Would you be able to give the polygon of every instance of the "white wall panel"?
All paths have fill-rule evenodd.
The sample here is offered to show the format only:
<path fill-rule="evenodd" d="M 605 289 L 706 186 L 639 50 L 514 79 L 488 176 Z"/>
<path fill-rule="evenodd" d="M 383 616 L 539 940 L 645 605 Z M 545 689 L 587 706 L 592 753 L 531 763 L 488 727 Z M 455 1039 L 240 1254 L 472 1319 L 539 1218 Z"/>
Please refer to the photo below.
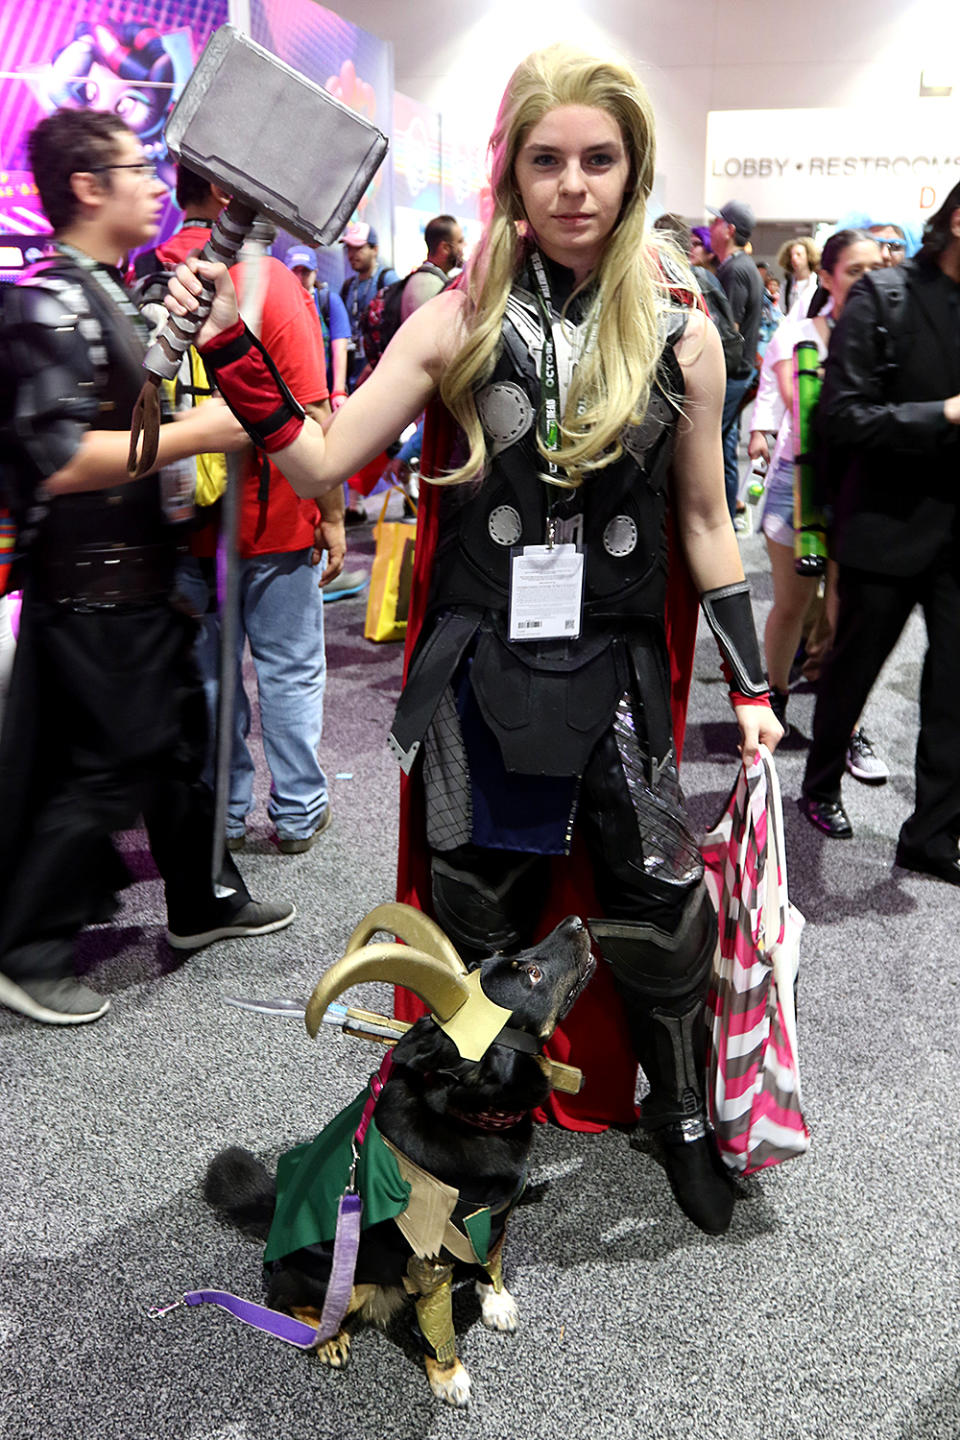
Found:
<path fill-rule="evenodd" d="M 469 119 L 483 138 L 489 133 L 500 92 L 514 64 L 530 49 L 560 39 L 621 50 L 638 68 L 653 95 L 659 123 L 659 174 L 664 177 L 666 205 L 690 216 L 701 214 L 704 196 L 706 119 L 708 110 L 889 106 L 918 99 L 921 70 L 946 72 L 960 95 L 960 0 L 809 0 L 793 5 L 761 0 L 502 0 L 449 0 L 432 8 L 398 0 L 341 0 L 332 7 L 349 20 L 394 43 L 396 88 L 427 104 Z"/>

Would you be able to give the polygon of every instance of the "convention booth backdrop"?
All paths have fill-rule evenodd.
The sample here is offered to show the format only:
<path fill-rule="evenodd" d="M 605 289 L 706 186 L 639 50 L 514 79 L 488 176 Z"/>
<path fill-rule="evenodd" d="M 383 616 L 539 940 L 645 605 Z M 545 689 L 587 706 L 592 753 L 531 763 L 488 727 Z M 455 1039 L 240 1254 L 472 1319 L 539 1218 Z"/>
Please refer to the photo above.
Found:
<path fill-rule="evenodd" d="M 447 210 L 461 220 L 469 243 L 478 236 L 487 180 L 483 150 L 472 140 L 445 129 L 441 115 L 393 91 L 392 46 L 310 0 L 252 0 L 242 6 L 227 0 L 129 0 L 121 12 L 106 0 L 47 0 L 42 6 L 0 7 L 0 272 L 14 273 L 40 256 L 48 229 L 26 161 L 26 136 L 40 118 L 61 106 L 116 110 L 135 131 L 171 189 L 175 171 L 164 140 L 164 124 L 212 31 L 229 19 L 242 25 L 248 15 L 250 36 L 377 125 L 391 140 L 390 155 L 359 204 L 355 218 L 372 224 L 379 234 L 381 255 L 404 273 L 423 258 L 423 226 L 431 216 Z M 320 254 L 320 277 L 338 286 L 346 271 L 339 246 Z M 161 239 L 177 228 L 180 216 L 171 196 L 162 224 Z M 282 257 L 292 240 L 281 232 L 273 249 Z"/>

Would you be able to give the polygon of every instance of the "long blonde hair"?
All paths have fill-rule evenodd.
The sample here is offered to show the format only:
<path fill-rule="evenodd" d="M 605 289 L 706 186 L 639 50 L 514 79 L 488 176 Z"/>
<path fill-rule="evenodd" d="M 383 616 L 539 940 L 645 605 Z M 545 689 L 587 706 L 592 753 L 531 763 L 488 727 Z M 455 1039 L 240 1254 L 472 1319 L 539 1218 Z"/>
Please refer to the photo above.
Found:
<path fill-rule="evenodd" d="M 579 484 L 581 475 L 614 462 L 621 455 L 620 433 L 625 425 L 639 423 L 645 415 L 666 332 L 666 314 L 673 307 L 668 284 L 645 230 L 646 204 L 653 183 L 655 159 L 654 120 L 649 98 L 633 72 L 617 62 L 600 60 L 562 43 L 529 55 L 514 72 L 506 88 L 490 143 L 493 213 L 468 272 L 463 320 L 466 339 L 441 378 L 440 397 L 465 433 L 469 453 L 461 466 L 444 478 L 446 483 L 459 483 L 483 473 L 486 449 L 474 397 L 495 366 L 508 296 L 527 256 L 527 243 L 517 230 L 525 215 L 514 175 L 515 160 L 528 132 L 550 111 L 561 106 L 580 105 L 604 110 L 618 123 L 631 165 L 621 212 L 596 268 L 597 292 L 585 324 L 597 323 L 595 341 L 576 368 L 567 397 L 558 450 L 550 456 L 569 475 L 568 484 Z M 697 289 L 684 263 L 673 249 L 668 266 L 680 284 Z"/>

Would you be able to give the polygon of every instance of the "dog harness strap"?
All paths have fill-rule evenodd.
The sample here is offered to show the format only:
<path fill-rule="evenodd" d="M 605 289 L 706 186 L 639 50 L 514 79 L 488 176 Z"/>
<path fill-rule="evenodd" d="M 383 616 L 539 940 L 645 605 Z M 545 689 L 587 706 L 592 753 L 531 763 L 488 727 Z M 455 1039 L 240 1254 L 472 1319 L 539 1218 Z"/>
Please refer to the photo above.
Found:
<path fill-rule="evenodd" d="M 314 1347 L 319 1338 L 317 1329 L 290 1316 L 224 1291 L 216 1290 L 198 1290 L 184 1294 L 184 1303 L 189 1306 L 197 1306 L 204 1303 L 212 1303 L 225 1310 L 244 1323 L 304 1350 Z"/>
<path fill-rule="evenodd" d="M 370 1079 L 370 1089 L 371 1093 L 367 1101 L 354 1137 L 354 1147 L 355 1151 L 362 1147 L 378 1099 L 392 1068 L 393 1062 L 393 1052 L 391 1048 L 385 1053 L 379 1069 Z"/>

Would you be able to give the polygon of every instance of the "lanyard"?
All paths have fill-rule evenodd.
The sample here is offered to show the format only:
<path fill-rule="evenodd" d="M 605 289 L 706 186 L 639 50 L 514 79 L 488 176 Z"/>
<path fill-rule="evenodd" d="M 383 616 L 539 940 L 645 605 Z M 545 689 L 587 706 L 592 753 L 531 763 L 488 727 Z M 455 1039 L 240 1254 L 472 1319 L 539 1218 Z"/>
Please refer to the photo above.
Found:
<path fill-rule="evenodd" d="M 542 402 L 538 419 L 538 429 L 544 448 L 551 453 L 559 450 L 561 411 L 561 392 L 554 324 L 551 318 L 552 299 L 547 275 L 540 252 L 534 249 L 530 257 L 531 266 L 536 284 L 536 296 L 544 323 L 543 347 L 541 360 L 540 383 Z M 580 359 L 588 354 L 595 344 L 599 314 L 599 304 L 593 310 L 586 334 L 580 340 L 581 331 L 577 332 L 570 368 L 571 375 Z M 548 461 L 550 474 L 555 477 L 560 473 L 554 461 Z M 586 401 L 582 396 L 578 404 L 578 417 L 586 408 Z"/>
<path fill-rule="evenodd" d="M 540 373 L 541 405 L 538 417 L 538 429 L 544 448 L 553 454 L 559 447 L 560 403 L 560 390 L 557 366 L 557 353 L 550 312 L 551 298 L 549 283 L 540 253 L 534 250 L 531 256 L 531 264 L 537 288 L 537 298 L 544 322 L 544 331 Z M 554 478 L 560 473 L 554 461 L 548 460 L 549 474 Z"/>
<path fill-rule="evenodd" d="M 355 331 L 359 324 L 359 318 L 361 310 L 365 311 L 377 291 L 377 281 L 383 267 L 379 267 L 372 276 L 363 277 L 355 276 L 355 287 L 352 292 L 351 318 L 358 323 L 354 327 Z M 361 304 L 362 291 L 364 286 L 368 287 L 366 291 L 366 295 Z M 373 288 L 371 292 L 370 288 L 371 284 Z"/>
<path fill-rule="evenodd" d="M 561 411 L 561 390 L 554 325 L 551 316 L 551 294 L 547 275 L 540 252 L 534 249 L 530 258 L 536 289 L 536 296 L 544 323 L 543 345 L 541 358 L 540 385 L 542 401 L 538 417 L 538 430 L 544 449 L 552 454 L 559 450 Z M 578 330 L 570 365 L 571 376 L 581 357 L 588 354 L 595 342 L 599 317 L 599 304 L 593 310 L 586 334 Z M 545 543 L 552 548 L 558 535 L 558 513 L 570 496 L 561 494 L 549 501 Z M 563 486 L 560 469 L 552 459 L 547 459 L 548 478 L 555 485 Z M 581 395 L 577 408 L 578 417 L 586 410 L 586 399 Z"/>

